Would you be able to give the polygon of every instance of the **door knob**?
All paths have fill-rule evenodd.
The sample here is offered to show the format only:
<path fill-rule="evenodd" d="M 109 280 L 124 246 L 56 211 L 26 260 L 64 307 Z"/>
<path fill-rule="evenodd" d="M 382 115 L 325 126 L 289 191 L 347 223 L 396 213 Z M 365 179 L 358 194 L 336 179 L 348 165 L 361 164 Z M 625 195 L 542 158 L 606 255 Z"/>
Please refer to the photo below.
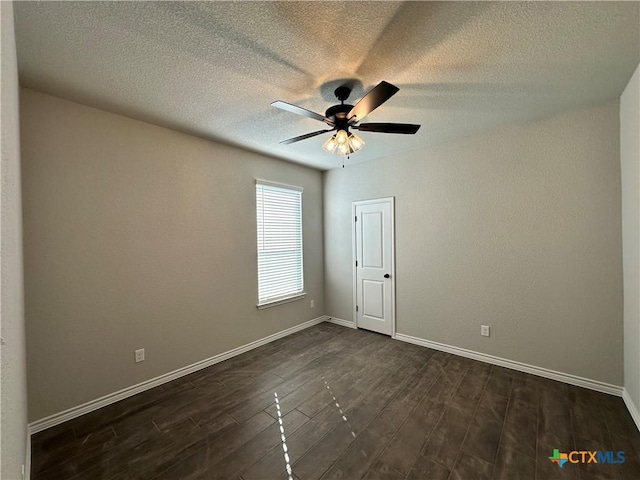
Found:
<path fill-rule="evenodd" d="M 389 274 L 385 274 L 384 277 L 385 278 L 390 278 L 390 275 Z"/>

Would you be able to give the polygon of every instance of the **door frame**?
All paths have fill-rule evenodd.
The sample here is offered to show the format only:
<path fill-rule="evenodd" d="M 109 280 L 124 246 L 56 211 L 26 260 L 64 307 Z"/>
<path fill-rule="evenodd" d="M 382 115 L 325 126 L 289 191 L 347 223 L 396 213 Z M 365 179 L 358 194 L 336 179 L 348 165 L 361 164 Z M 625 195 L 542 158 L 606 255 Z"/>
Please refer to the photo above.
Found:
<path fill-rule="evenodd" d="M 376 203 L 389 202 L 391 211 L 390 217 L 391 229 L 391 257 L 390 261 L 391 279 L 391 338 L 395 338 L 396 334 L 396 324 L 395 277 L 395 196 L 356 201 L 352 202 L 352 214 L 351 218 L 352 228 L 352 264 L 353 286 L 352 309 L 354 328 L 358 328 L 356 305 L 357 301 L 357 269 L 356 265 L 357 255 L 357 248 L 356 225 L 355 219 L 356 215 L 356 207 L 358 206 Z"/>

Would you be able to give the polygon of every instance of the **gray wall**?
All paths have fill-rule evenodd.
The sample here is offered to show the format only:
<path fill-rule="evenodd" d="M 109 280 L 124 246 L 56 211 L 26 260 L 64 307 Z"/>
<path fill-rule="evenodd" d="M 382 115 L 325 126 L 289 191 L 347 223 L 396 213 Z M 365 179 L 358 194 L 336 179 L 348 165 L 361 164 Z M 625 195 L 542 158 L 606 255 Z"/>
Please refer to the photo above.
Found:
<path fill-rule="evenodd" d="M 619 108 L 617 100 L 605 104 L 566 113 L 532 123 L 510 126 L 407 154 L 326 172 L 324 182 L 326 315 L 352 320 L 351 201 L 396 196 L 396 292 L 397 332 L 605 382 L 622 385 L 622 274 L 619 139 Z M 491 338 L 480 337 L 480 324 L 492 326 Z M 371 134 L 366 142 L 384 141 L 383 137 Z"/>
<path fill-rule="evenodd" d="M 25 464 L 27 440 L 27 382 L 26 375 L 22 237 L 19 118 L 19 92 L 13 20 L 13 6 L 11 2 L 0 2 L 1 40 L 1 145 L 1 226 L 0 233 L 1 295 L 1 335 L 3 343 L 1 347 L 1 428 L 2 432 L 0 478 L 8 480 L 21 479 L 21 468 Z"/>
<path fill-rule="evenodd" d="M 25 274 L 30 418 L 31 422 L 283 330 L 323 314 L 322 175 L 317 171 L 194 137 L 29 90 L 22 90 L 21 103 L 25 255 Z M 256 307 L 257 295 L 255 177 L 304 187 L 303 214 L 306 299 L 259 311 Z M 146 348 L 146 361 L 134 364 L 134 348 Z M 308 304 L 314 298 L 315 310 Z"/>
<path fill-rule="evenodd" d="M 623 268 L 624 282 L 624 385 L 636 408 L 640 408 L 640 243 L 640 142 L 639 138 L 640 126 L 640 67 L 638 67 L 620 98 L 620 135 L 621 157 L 622 199 Z"/>

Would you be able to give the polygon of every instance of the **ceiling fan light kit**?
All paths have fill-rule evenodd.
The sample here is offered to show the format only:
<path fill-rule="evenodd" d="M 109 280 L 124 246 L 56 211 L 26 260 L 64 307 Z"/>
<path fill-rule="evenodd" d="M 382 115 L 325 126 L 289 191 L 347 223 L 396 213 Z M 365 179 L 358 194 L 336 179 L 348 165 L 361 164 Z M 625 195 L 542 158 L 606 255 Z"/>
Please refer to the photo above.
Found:
<path fill-rule="evenodd" d="M 368 123 L 358 124 L 362 119 L 398 92 L 399 88 L 383 80 L 371 90 L 354 106 L 343 103 L 351 94 L 351 88 L 344 86 L 338 87 L 334 93 L 341 104 L 335 105 L 327 109 L 324 116 L 295 105 L 280 101 L 273 102 L 271 105 L 286 111 L 324 122 L 332 128 L 328 130 L 322 130 L 306 134 L 279 142 L 283 144 L 290 144 L 328 132 L 338 131 L 322 145 L 325 151 L 343 156 L 347 156 L 360 150 L 365 144 L 363 139 L 348 130 L 351 128 L 364 131 L 384 133 L 407 134 L 415 134 L 421 125 L 390 123 Z"/>
<path fill-rule="evenodd" d="M 323 145 L 323 149 L 329 153 L 336 153 L 343 156 L 347 156 L 360 150 L 365 144 L 364 140 L 358 136 L 352 133 L 348 133 L 344 130 L 339 130 L 336 135 L 331 136 Z"/>

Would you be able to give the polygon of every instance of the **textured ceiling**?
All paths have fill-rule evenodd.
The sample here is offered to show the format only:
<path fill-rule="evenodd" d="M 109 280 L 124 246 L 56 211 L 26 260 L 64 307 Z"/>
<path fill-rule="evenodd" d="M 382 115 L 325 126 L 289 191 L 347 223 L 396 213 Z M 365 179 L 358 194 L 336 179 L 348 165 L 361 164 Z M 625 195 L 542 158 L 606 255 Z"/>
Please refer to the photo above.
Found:
<path fill-rule="evenodd" d="M 71 100 L 322 169 L 342 166 L 341 158 L 321 150 L 326 134 L 291 145 L 279 145 L 278 141 L 324 128 L 319 122 L 270 107 L 271 101 L 282 100 L 321 113 L 336 102 L 332 92 L 342 78 L 356 82 L 349 104 L 383 79 L 401 88 L 394 97 L 367 117 L 366 121 L 417 123 L 423 126 L 415 136 L 362 132 L 366 146 L 348 161 L 352 164 L 473 134 L 506 123 L 529 121 L 555 112 L 619 97 L 640 59 L 639 2 L 348 2 L 18 2 L 14 3 L 20 80 L 22 85 Z"/>

